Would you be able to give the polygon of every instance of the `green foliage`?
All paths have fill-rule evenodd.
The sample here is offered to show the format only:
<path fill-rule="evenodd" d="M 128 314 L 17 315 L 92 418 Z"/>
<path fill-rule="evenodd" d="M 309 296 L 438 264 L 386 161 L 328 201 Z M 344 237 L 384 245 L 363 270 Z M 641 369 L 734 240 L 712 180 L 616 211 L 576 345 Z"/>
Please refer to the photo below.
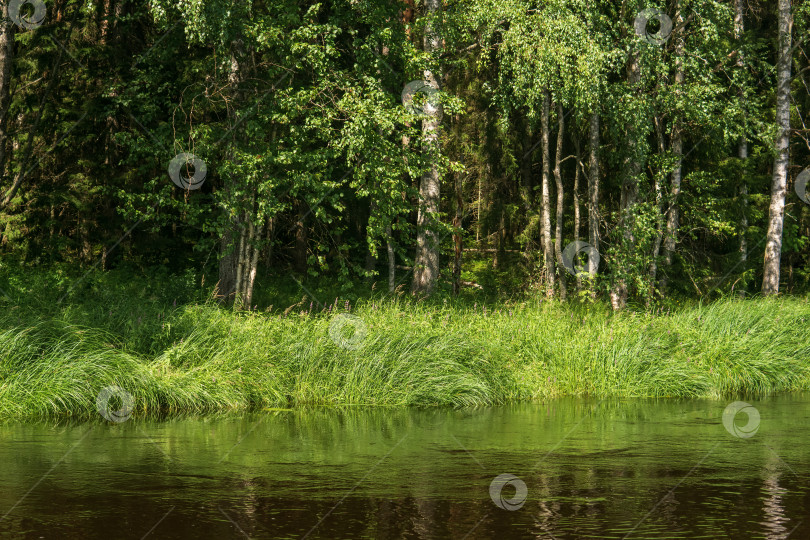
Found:
<path fill-rule="evenodd" d="M 619 279 L 629 283 L 634 301 L 649 301 L 660 288 L 648 275 L 664 208 L 677 203 L 681 220 L 672 266 L 658 266 L 673 293 L 714 296 L 734 290 L 756 291 L 767 215 L 775 129 L 773 121 L 776 26 L 770 4 L 761 3 L 745 13 L 746 33 L 737 41 L 731 1 L 681 0 L 682 21 L 661 46 L 635 35 L 633 3 L 600 1 L 446 0 L 437 24 L 443 42 L 442 52 L 425 53 L 422 40 L 428 18 L 418 1 L 412 18 L 403 23 L 402 3 L 378 0 L 296 1 L 155 0 L 139 3 L 116 1 L 55 3 L 48 22 L 36 30 L 16 32 L 5 140 L 0 185 L 4 194 L 22 173 L 21 187 L 0 214 L 2 256 L 54 267 L 165 269 L 206 275 L 239 244 L 221 241 L 253 227 L 264 233 L 248 240 L 260 251 L 259 278 L 275 274 L 332 278 L 347 295 L 386 275 L 388 245 L 399 268 L 412 265 L 420 175 L 435 161 L 443 179 L 437 228 L 442 250 L 442 291 L 449 289 L 454 231 L 467 251 L 461 271 L 504 297 L 535 288 L 541 274 L 539 177 L 541 165 L 539 119 L 544 89 L 563 110 L 566 123 L 561 167 L 564 189 L 563 242 L 587 238 L 588 118 L 595 111 L 601 118 L 599 232 L 604 263 L 593 286 L 600 294 Z M 791 180 L 810 163 L 810 152 L 801 137 L 810 103 L 806 89 L 808 2 L 794 2 L 793 128 Z M 403 108 L 400 95 L 406 83 L 423 78 L 426 67 L 445 74 L 439 94 L 444 109 L 439 156 L 422 147 L 421 118 Z M 785 217 L 783 266 L 788 290 L 798 293 L 808 286 L 810 218 L 805 204 L 789 191 Z M 200 190 L 184 192 L 168 181 L 167 165 L 180 152 L 193 153 L 206 162 L 209 174 Z M 671 146 L 676 132 L 683 137 L 683 185 L 677 201 L 670 194 L 671 175 L 678 162 Z M 580 149 L 580 230 L 573 234 L 573 184 L 576 148 Z M 621 209 L 621 191 L 627 179 L 638 185 L 637 208 Z M 736 158 L 740 136 L 748 139 L 748 159 Z M 647 2 L 677 19 L 671 2 Z M 638 58 L 639 81 L 629 81 L 628 64 Z M 748 261 L 740 263 L 740 240 L 747 239 Z M 557 111 L 552 107 L 551 144 L 555 143 Z M 488 253 L 481 273 L 474 253 Z M 451 226 L 460 199 L 460 223 Z"/>

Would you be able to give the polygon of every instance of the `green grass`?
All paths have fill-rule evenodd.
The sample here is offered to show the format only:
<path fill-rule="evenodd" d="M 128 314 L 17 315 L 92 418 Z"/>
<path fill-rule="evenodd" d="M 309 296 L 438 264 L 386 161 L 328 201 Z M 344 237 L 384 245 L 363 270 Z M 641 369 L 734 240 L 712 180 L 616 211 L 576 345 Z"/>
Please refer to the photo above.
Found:
<path fill-rule="evenodd" d="M 102 388 L 115 385 L 129 391 L 135 398 L 135 415 L 217 412 L 262 407 L 298 407 L 306 405 L 465 406 L 545 399 L 557 396 L 638 397 L 709 397 L 759 395 L 810 388 L 810 335 L 806 330 L 810 306 L 805 298 L 722 300 L 703 306 L 690 306 L 664 314 L 629 312 L 616 315 L 600 304 L 590 306 L 534 300 L 483 305 L 464 301 L 416 301 L 406 297 L 372 297 L 349 306 L 350 312 L 364 323 L 367 335 L 353 348 L 343 348 L 330 337 L 329 324 L 347 308 L 343 299 L 320 311 L 308 299 L 293 308 L 236 313 L 207 302 L 179 277 L 150 286 L 139 279 L 117 280 L 104 274 L 58 305 L 53 290 L 35 286 L 3 300 L 0 318 L 0 420 L 55 417 L 99 418 L 95 401 Z"/>

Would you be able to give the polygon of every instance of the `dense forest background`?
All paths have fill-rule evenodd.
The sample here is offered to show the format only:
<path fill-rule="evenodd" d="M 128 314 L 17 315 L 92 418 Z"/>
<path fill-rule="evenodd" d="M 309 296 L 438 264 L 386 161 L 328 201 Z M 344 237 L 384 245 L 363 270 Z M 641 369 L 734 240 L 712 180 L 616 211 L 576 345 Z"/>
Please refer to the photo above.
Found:
<path fill-rule="evenodd" d="M 4 3 L 0 42 L 0 245 L 4 263 L 31 268 L 164 272 L 189 275 L 241 306 L 252 306 L 261 283 L 290 278 L 304 290 L 323 279 L 349 292 L 362 287 L 448 294 L 468 289 L 609 301 L 617 310 L 629 303 L 651 304 L 672 297 L 807 291 L 810 286 L 810 198 L 803 194 L 810 164 L 810 62 L 807 52 L 810 3 L 802 1 L 712 0 L 654 2 L 582 0 L 340 0 L 329 2 L 298 0 L 63 0 L 24 2 Z"/>

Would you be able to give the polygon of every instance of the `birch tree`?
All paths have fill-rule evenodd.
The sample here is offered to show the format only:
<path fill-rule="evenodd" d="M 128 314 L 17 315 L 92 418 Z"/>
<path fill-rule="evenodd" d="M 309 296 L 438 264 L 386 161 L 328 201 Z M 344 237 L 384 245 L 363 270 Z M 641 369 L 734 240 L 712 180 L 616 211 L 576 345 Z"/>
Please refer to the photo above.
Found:
<path fill-rule="evenodd" d="M 428 294 L 432 293 L 437 283 L 439 275 L 439 241 L 437 227 L 439 218 L 440 186 L 439 155 L 440 149 L 439 134 L 443 113 L 442 106 L 439 100 L 427 100 L 424 107 L 425 118 L 422 123 L 423 148 L 428 152 L 430 162 L 426 171 L 422 174 L 419 191 L 419 201 L 417 223 L 417 241 L 412 288 L 412 292 Z M 423 45 L 424 51 L 437 59 L 442 49 L 440 29 L 442 6 L 441 0 L 425 0 L 427 19 L 424 32 Z M 439 90 L 442 77 L 437 60 L 424 70 L 424 80 L 435 89 Z"/>
<path fill-rule="evenodd" d="M 776 119 L 779 129 L 775 150 L 777 154 L 774 160 L 764 261 L 762 291 L 766 296 L 779 293 L 780 267 L 784 214 L 789 157 L 790 119 L 790 98 L 792 28 L 791 0 L 778 0 L 778 11 L 779 45 L 778 52 L 776 101 Z"/>

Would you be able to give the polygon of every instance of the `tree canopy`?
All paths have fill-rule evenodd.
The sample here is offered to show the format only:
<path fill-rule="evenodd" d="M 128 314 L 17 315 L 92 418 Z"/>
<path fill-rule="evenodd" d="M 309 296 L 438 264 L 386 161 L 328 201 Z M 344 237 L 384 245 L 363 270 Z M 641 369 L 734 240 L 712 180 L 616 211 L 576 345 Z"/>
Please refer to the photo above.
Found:
<path fill-rule="evenodd" d="M 303 285 L 315 276 L 337 281 L 346 289 L 378 280 L 391 290 L 406 284 L 419 294 L 478 286 L 505 294 L 538 291 L 550 296 L 610 299 L 615 307 L 680 295 L 803 291 L 810 285 L 810 203 L 801 173 L 810 166 L 810 58 L 807 54 L 810 3 L 805 1 L 715 0 L 624 1 L 580 0 L 339 0 L 329 3 L 283 0 L 149 0 L 10 0 L 3 10 L 0 53 L 0 250 L 28 264 L 166 267 L 215 275 L 221 299 L 250 306 L 256 280 L 271 275 L 291 275 Z M 420 91 L 402 93 L 414 81 Z"/>

